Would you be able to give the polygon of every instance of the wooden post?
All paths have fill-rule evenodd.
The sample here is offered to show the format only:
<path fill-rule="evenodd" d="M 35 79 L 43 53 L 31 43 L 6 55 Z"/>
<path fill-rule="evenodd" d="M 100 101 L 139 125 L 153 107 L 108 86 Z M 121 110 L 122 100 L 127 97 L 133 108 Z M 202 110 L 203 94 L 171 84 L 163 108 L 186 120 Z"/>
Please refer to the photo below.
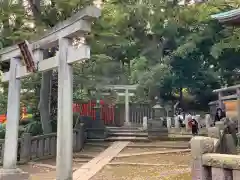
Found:
<path fill-rule="evenodd" d="M 72 180 L 72 164 L 73 134 L 73 118 L 72 103 L 73 89 L 72 66 L 67 63 L 68 52 L 68 48 L 70 44 L 69 40 L 65 38 L 61 38 L 59 41 L 59 51 L 58 58 L 59 62 L 58 71 L 58 114 L 57 145 L 57 180 Z"/>
<path fill-rule="evenodd" d="M 81 129 L 77 129 L 75 130 L 76 136 L 76 149 L 75 149 L 77 152 L 81 150 L 82 146 L 83 130 L 81 126 Z"/>
<path fill-rule="evenodd" d="M 19 67 L 20 59 L 14 58 L 12 58 L 10 64 L 10 75 L 9 84 L 8 95 L 7 116 L 7 123 L 6 127 L 5 144 L 3 166 L 4 169 L 16 169 L 17 157 L 18 135 L 18 129 L 20 117 L 20 92 L 21 84 L 20 79 L 16 79 L 16 72 L 18 65 Z"/>
<path fill-rule="evenodd" d="M 240 88 L 238 88 L 236 89 L 237 97 L 237 112 L 238 126 L 238 132 L 240 132 Z"/>

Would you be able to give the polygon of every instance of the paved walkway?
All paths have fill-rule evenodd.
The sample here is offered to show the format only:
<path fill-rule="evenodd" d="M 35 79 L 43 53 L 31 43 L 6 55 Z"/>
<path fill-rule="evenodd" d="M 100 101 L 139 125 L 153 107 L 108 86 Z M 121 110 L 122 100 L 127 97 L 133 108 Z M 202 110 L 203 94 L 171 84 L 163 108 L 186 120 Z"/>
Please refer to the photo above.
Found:
<path fill-rule="evenodd" d="M 124 141 L 126 142 L 118 141 L 120 142 L 115 142 L 108 148 L 98 156 L 90 161 L 86 164 L 85 164 L 73 173 L 73 180 L 88 180 L 91 178 L 107 164 L 115 157 L 119 154 L 121 150 L 122 150 L 131 142 L 127 141 Z"/>

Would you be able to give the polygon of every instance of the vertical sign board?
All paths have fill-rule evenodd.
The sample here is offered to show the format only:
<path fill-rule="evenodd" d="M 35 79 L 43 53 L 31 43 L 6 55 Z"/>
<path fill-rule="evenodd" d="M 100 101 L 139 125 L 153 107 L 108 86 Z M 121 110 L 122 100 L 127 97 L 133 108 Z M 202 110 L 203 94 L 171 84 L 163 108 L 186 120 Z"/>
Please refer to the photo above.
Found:
<path fill-rule="evenodd" d="M 22 55 L 25 65 L 27 69 L 27 72 L 36 72 L 37 70 L 37 69 L 33 60 L 33 55 L 32 51 L 29 46 L 29 44 L 26 40 L 18 44 L 18 46 Z"/>

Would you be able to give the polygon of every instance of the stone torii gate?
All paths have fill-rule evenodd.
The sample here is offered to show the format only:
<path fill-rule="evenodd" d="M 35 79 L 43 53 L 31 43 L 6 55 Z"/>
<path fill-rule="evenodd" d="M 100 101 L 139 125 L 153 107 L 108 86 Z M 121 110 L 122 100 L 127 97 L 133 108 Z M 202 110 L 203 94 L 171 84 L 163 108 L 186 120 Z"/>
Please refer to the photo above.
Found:
<path fill-rule="evenodd" d="M 129 97 L 134 96 L 134 93 L 130 93 L 129 90 L 136 90 L 138 85 L 109 85 L 104 88 L 108 89 L 119 90 L 123 90 L 126 92 L 122 93 L 118 93 L 120 92 L 116 93 L 120 96 L 125 96 L 125 120 L 124 124 L 126 125 L 130 125 L 129 112 L 130 112 L 129 103 Z"/>
<path fill-rule="evenodd" d="M 90 59 L 90 47 L 84 44 L 81 44 L 78 49 L 73 47 L 71 40 L 76 37 L 83 37 L 88 33 L 90 33 L 92 21 L 101 15 L 101 10 L 94 6 L 89 6 L 68 19 L 57 25 L 38 40 L 29 44 L 30 56 L 32 55 L 33 62 L 36 67 L 36 71 L 41 72 L 47 71 L 53 69 L 58 69 L 58 107 L 57 152 L 57 180 L 68 180 L 72 179 L 72 161 L 73 127 L 72 123 L 73 119 L 72 105 L 73 83 L 72 63 Z M 21 179 L 20 172 L 16 169 L 17 157 L 18 132 L 20 108 L 20 102 L 21 78 L 31 75 L 34 72 L 29 72 L 26 67 L 21 65 L 21 57 L 22 53 L 17 45 L 0 50 L 0 61 L 5 62 L 10 61 L 10 71 L 3 74 L 3 81 L 9 81 L 7 114 L 7 120 L 5 141 L 3 167 L 0 173 L 0 180 L 3 174 L 7 180 L 9 178 L 14 179 Z M 54 57 L 46 59 L 43 58 L 43 49 L 59 46 L 59 50 Z"/>

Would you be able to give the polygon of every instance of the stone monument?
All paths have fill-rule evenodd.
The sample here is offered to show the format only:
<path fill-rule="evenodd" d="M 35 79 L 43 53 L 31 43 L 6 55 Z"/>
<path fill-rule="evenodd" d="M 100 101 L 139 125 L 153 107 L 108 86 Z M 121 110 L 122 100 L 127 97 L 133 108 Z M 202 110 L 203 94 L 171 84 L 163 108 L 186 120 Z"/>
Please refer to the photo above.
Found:
<path fill-rule="evenodd" d="M 206 114 L 205 117 L 205 125 L 207 129 L 210 128 L 213 123 L 212 122 L 210 114 Z"/>
<path fill-rule="evenodd" d="M 165 110 L 161 104 L 162 103 L 158 100 L 155 106 L 153 106 L 153 117 L 148 122 L 148 134 L 149 138 L 159 138 L 168 136 L 168 131 L 167 127 L 164 127 L 163 124 L 165 114 Z"/>

